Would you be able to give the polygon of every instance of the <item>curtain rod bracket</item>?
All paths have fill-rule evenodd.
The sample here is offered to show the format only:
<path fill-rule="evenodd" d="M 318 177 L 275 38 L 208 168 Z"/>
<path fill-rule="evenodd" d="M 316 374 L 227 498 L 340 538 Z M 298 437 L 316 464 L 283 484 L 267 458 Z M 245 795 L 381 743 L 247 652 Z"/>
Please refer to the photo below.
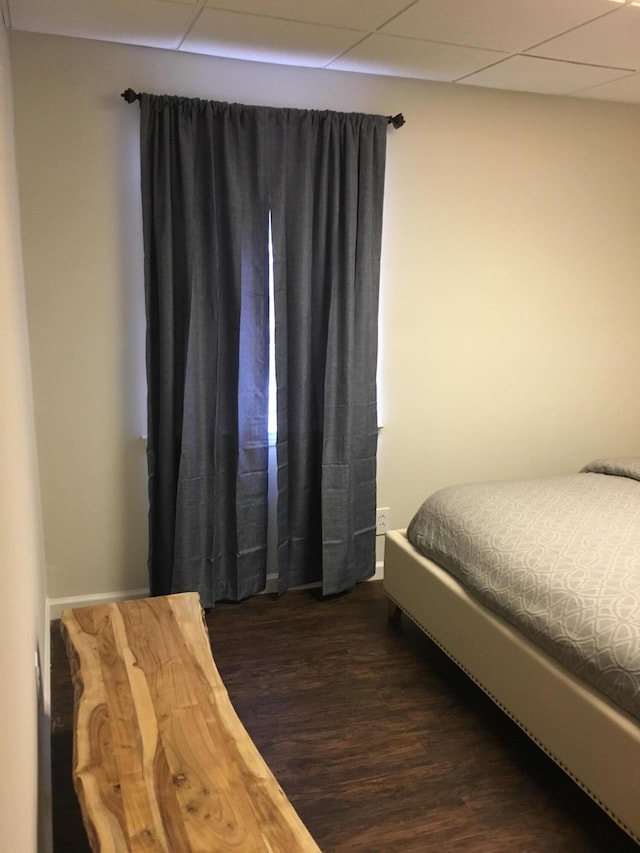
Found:
<path fill-rule="evenodd" d="M 403 126 L 406 122 L 404 117 L 402 113 L 399 113 L 394 116 L 388 116 L 388 123 L 393 125 L 394 128 L 398 129 Z"/>

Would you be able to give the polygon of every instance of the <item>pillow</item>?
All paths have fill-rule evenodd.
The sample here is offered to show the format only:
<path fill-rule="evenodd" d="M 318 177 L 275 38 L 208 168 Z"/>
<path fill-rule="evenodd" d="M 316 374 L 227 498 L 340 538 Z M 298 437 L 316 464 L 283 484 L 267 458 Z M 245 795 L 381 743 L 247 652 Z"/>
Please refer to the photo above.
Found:
<path fill-rule="evenodd" d="M 607 474 L 617 476 L 623 476 L 640 481 L 640 457 L 620 457 L 612 458 L 604 458 L 595 460 L 582 468 L 580 473 L 594 473 Z"/>

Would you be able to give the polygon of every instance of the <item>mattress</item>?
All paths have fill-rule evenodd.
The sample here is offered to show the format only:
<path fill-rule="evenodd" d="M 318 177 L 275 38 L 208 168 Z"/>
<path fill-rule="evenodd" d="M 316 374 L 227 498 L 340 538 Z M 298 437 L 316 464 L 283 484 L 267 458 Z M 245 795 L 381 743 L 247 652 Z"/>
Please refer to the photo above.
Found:
<path fill-rule="evenodd" d="M 504 618 L 573 673 L 595 687 L 635 718 L 640 720 L 640 459 L 597 460 L 576 474 L 542 479 L 468 484 L 445 488 L 430 496 L 418 510 L 406 533 L 414 548 L 452 573 L 480 602 Z"/>

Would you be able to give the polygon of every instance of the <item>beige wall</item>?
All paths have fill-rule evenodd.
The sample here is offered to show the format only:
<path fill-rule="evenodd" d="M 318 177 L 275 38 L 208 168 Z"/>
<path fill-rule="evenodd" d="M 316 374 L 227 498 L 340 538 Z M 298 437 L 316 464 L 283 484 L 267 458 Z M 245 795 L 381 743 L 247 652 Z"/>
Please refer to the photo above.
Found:
<path fill-rule="evenodd" d="M 254 103 L 406 114 L 407 126 L 389 134 L 382 286 L 381 433 L 379 460 L 379 504 L 391 507 L 391 526 L 405 526 L 418 502 L 432 490 L 453 481 L 572 472 L 594 456 L 640 453 L 639 315 L 640 111 L 637 107 L 307 69 L 291 69 L 155 50 L 12 33 L 14 67 L 18 155 L 50 596 L 61 597 L 136 588 L 146 585 L 146 491 L 144 449 L 137 436 L 145 431 L 143 284 L 137 139 L 138 106 L 127 106 L 118 94 L 126 88 Z"/>
<path fill-rule="evenodd" d="M 0 850 L 33 853 L 49 849 L 48 805 L 50 784 L 48 780 L 48 722 L 38 684 L 35 665 L 36 655 L 43 661 L 45 642 L 45 603 L 32 403 L 23 276 L 13 132 L 13 112 L 9 44 L 4 26 L 0 23 L 0 504 L 0 678 L 2 693 L 0 702 Z M 38 747 L 38 728 L 41 732 L 41 751 Z"/>

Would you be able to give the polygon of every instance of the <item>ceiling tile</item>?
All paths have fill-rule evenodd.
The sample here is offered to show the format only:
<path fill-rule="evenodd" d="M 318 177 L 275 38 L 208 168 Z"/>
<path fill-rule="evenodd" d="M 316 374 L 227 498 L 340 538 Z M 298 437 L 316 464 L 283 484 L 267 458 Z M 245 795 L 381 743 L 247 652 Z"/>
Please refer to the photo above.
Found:
<path fill-rule="evenodd" d="M 510 58 L 498 64 L 470 76 L 459 82 L 466 84 L 493 88 L 561 95 L 566 95 L 619 78 L 626 73 L 619 70 L 575 63 L 543 59 L 535 57 L 519 55 Z"/>
<path fill-rule="evenodd" d="M 320 0 L 316 2 L 311 0 L 258 0 L 205 0 L 206 5 L 222 10 L 248 13 L 297 21 L 357 29 L 368 31 L 376 29 L 411 4 L 412 0 L 345 0 Z"/>
<path fill-rule="evenodd" d="M 330 64 L 330 69 L 351 71 L 443 81 L 451 81 L 502 59 L 506 54 L 494 51 L 463 47 L 384 35 L 375 34 L 370 36 Z"/>
<path fill-rule="evenodd" d="M 628 68 L 634 70 L 640 70 L 640 6 L 629 5 L 617 8 L 613 13 L 540 45 L 532 51 L 535 55 L 572 61 Z"/>
<path fill-rule="evenodd" d="M 418 0 L 418 2 L 381 29 L 382 32 L 462 45 L 468 45 L 512 52 L 520 51 L 616 8 L 610 0 Z"/>
<path fill-rule="evenodd" d="M 639 103 L 640 69 L 640 0 L 0 0 L 12 29 L 151 46 L 251 60 L 462 83 L 472 85 L 635 103 Z"/>
<path fill-rule="evenodd" d="M 577 97 L 592 98 L 602 100 L 640 104 L 640 74 L 636 73 L 605 84 L 590 88 L 580 92 L 576 93 Z"/>
<path fill-rule="evenodd" d="M 228 12 L 204 8 L 182 46 L 182 50 L 240 59 L 314 67 L 323 67 L 362 38 L 364 34 L 357 31 Z"/>
<path fill-rule="evenodd" d="M 69 36 L 89 38 L 167 48 L 175 48 L 180 44 L 196 13 L 192 7 L 171 3 L 159 3 L 153 0 L 93 0 L 21 0 L 11 3 L 11 23 L 13 29 Z"/>

